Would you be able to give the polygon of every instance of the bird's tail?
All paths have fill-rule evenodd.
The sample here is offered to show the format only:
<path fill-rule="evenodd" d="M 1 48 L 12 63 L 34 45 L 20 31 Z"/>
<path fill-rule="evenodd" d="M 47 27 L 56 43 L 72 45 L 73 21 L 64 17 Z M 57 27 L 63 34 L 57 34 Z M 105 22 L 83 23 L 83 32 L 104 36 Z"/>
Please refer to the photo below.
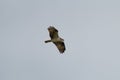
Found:
<path fill-rule="evenodd" d="M 45 43 L 51 42 L 51 40 L 46 40 Z"/>

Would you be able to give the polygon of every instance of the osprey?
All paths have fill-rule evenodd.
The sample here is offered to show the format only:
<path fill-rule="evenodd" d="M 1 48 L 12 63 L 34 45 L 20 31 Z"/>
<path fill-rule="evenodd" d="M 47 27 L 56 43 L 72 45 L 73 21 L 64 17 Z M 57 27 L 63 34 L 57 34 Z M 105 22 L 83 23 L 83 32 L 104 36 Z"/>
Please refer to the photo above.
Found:
<path fill-rule="evenodd" d="M 60 53 L 64 53 L 65 49 L 64 39 L 60 38 L 58 34 L 58 30 L 52 26 L 50 26 L 49 28 L 48 26 L 49 35 L 51 39 L 52 40 L 46 40 L 45 43 L 52 42 L 55 44 L 58 49 Z"/>

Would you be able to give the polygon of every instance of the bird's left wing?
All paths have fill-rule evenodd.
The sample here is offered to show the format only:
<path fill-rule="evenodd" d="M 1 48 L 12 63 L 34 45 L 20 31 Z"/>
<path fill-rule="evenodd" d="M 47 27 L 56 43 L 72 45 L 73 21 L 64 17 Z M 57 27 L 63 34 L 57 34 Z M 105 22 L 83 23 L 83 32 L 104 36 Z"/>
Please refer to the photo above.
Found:
<path fill-rule="evenodd" d="M 55 28 L 51 26 L 48 28 L 49 34 L 51 39 L 58 38 L 58 30 Z"/>

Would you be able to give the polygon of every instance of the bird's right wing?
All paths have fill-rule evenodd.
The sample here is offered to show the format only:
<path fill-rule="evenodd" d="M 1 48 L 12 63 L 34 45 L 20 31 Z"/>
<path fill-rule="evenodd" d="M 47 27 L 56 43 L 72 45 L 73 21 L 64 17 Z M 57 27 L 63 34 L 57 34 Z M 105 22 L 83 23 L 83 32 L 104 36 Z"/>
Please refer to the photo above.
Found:
<path fill-rule="evenodd" d="M 60 53 L 64 53 L 65 49 L 66 50 L 64 42 L 59 41 L 57 42 L 53 42 L 56 46 L 58 49 Z"/>

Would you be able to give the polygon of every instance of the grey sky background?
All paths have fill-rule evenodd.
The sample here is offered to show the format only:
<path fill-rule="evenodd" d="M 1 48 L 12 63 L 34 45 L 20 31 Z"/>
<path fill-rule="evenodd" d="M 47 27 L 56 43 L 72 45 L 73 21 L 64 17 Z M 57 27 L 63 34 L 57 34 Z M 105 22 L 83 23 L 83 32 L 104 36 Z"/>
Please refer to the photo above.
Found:
<path fill-rule="evenodd" d="M 120 0 L 1 0 L 0 3 L 0 80 L 120 80 L 120 4 Z M 62 56 L 59 52 L 54 44 L 51 43 L 47 44 L 44 43 L 45 40 L 49 39 L 47 28 L 51 25 L 55 26 L 59 31 L 60 37 L 64 38 L 66 46 L 66 51 Z"/>

